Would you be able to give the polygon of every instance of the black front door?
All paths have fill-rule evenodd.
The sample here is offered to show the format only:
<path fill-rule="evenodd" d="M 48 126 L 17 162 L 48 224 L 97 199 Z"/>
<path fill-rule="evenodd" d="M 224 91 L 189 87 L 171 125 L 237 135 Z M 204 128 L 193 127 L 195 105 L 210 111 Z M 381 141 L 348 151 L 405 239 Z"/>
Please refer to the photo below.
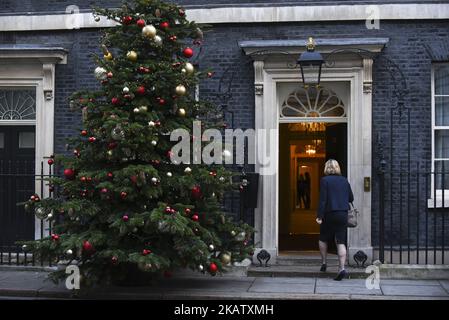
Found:
<path fill-rule="evenodd" d="M 34 215 L 26 212 L 22 206 L 17 206 L 17 203 L 25 201 L 35 192 L 35 126 L 0 126 L 0 246 L 9 246 L 20 240 L 30 240 L 34 238 Z"/>
<path fill-rule="evenodd" d="M 330 159 L 335 159 L 339 163 L 342 175 L 347 177 L 347 123 L 337 123 L 335 124 L 329 124 L 326 128 L 326 161 Z"/>

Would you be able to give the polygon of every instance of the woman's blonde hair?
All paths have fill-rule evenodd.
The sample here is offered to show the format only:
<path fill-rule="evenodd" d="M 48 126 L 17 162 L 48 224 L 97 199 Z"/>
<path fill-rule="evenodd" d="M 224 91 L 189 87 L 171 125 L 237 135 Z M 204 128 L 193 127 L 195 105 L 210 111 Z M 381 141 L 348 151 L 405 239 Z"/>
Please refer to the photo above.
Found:
<path fill-rule="evenodd" d="M 324 174 L 327 175 L 341 175 L 341 170 L 339 165 L 337 161 L 333 159 L 329 159 L 325 164 L 324 170 Z"/>

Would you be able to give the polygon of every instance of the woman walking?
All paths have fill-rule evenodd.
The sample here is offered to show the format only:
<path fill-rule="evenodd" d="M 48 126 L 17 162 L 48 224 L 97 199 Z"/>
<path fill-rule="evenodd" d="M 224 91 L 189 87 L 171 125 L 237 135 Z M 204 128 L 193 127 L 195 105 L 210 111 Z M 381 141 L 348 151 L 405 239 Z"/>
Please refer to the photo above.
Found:
<path fill-rule="evenodd" d="M 325 176 L 321 179 L 320 188 L 320 196 L 319 205 L 316 222 L 320 225 L 319 247 L 322 260 L 322 265 L 320 271 L 325 272 L 327 267 L 327 253 L 329 241 L 335 241 L 337 249 L 339 264 L 339 268 L 337 276 L 334 280 L 340 281 L 348 275 L 345 269 L 346 255 L 346 237 L 349 203 L 354 201 L 353 193 L 350 185 L 347 179 L 341 175 L 340 166 L 336 160 L 330 159 L 325 164 L 324 172 Z"/>

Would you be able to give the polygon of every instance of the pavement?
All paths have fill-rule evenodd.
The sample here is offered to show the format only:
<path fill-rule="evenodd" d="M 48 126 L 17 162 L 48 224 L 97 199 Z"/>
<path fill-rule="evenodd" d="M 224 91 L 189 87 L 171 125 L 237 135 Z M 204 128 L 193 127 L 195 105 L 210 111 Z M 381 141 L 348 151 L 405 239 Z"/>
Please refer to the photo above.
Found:
<path fill-rule="evenodd" d="M 224 299 L 228 300 L 245 299 L 257 300 L 262 299 L 270 299 L 289 300 L 293 299 L 310 300 L 399 300 L 410 299 L 449 300 L 449 280 L 401 280 L 381 279 L 379 289 L 367 289 L 365 279 L 345 279 L 339 282 L 333 280 L 330 273 L 328 278 L 306 277 L 239 277 L 226 275 L 213 277 L 207 276 L 179 276 L 175 275 L 171 278 L 164 278 L 159 280 L 150 287 L 106 287 L 91 289 L 82 293 L 75 294 L 70 290 L 66 290 L 64 282 L 57 285 L 46 279 L 48 273 L 43 271 L 24 271 L 1 268 L 0 273 L 0 299 L 118 299 L 122 300 L 159 299 L 166 299 L 171 300 L 180 299 L 197 300 Z"/>

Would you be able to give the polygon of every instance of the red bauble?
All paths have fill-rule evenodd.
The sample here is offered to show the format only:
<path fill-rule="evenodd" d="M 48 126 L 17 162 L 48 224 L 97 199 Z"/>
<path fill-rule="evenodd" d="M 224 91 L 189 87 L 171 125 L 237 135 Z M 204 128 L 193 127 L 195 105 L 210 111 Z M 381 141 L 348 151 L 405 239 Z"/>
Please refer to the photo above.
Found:
<path fill-rule="evenodd" d="M 87 130 L 82 130 L 81 133 L 82 136 L 87 136 L 88 133 Z"/>
<path fill-rule="evenodd" d="M 167 156 L 170 160 L 173 156 L 175 154 L 170 150 L 168 151 L 167 152 Z"/>
<path fill-rule="evenodd" d="M 202 194 L 201 187 L 198 185 L 197 185 L 192 188 L 191 193 L 192 198 L 197 199 L 195 200 L 201 199 L 203 195 Z"/>
<path fill-rule="evenodd" d="M 64 170 L 64 174 L 65 178 L 70 180 L 74 179 L 75 175 L 75 173 L 73 169 L 69 168 L 68 168 Z"/>
<path fill-rule="evenodd" d="M 112 265 L 113 263 L 114 265 L 118 263 L 118 257 L 114 256 L 111 258 Z"/>
<path fill-rule="evenodd" d="M 108 145 L 108 149 L 111 150 L 116 148 L 117 147 L 117 143 L 115 142 L 110 142 Z"/>
<path fill-rule="evenodd" d="M 48 162 L 49 165 L 53 165 L 54 164 L 54 160 L 53 159 L 49 159 Z"/>
<path fill-rule="evenodd" d="M 80 181 L 82 182 L 86 182 L 86 180 L 87 180 L 85 176 L 81 176 L 83 177 L 80 177 Z"/>
<path fill-rule="evenodd" d="M 151 250 L 147 249 L 145 249 L 142 251 L 142 255 L 147 256 L 145 255 L 151 254 Z"/>
<path fill-rule="evenodd" d="M 165 22 L 160 23 L 160 27 L 163 29 L 168 29 L 170 27 L 169 23 L 165 21 Z"/>
<path fill-rule="evenodd" d="M 185 15 L 185 11 L 183 9 L 179 9 L 179 15 L 182 17 L 186 16 Z"/>
<path fill-rule="evenodd" d="M 88 140 L 90 142 L 95 142 L 96 140 L 96 138 L 94 137 L 89 137 Z"/>
<path fill-rule="evenodd" d="M 216 273 L 218 271 L 218 267 L 215 263 L 211 262 L 213 263 L 210 263 L 209 267 L 209 271 L 212 273 Z"/>
<path fill-rule="evenodd" d="M 83 242 L 82 248 L 84 252 L 90 252 L 94 249 L 93 248 L 92 244 L 88 241 L 87 240 Z"/>
<path fill-rule="evenodd" d="M 108 178 L 111 179 L 113 178 L 113 173 L 112 172 L 108 172 L 107 175 Z"/>
<path fill-rule="evenodd" d="M 199 216 L 196 214 L 195 214 L 190 218 L 194 221 L 198 221 L 199 220 Z"/>
<path fill-rule="evenodd" d="M 207 75 L 210 79 L 213 75 L 213 72 L 208 72 Z"/>
<path fill-rule="evenodd" d="M 159 101 L 158 101 L 161 106 L 165 105 L 166 101 L 163 99 L 159 99 Z"/>
<path fill-rule="evenodd" d="M 122 23 L 126 25 L 128 25 L 132 23 L 133 19 L 131 16 L 126 16 L 122 18 Z"/>
<path fill-rule="evenodd" d="M 113 73 L 112 72 L 108 72 L 107 74 L 107 78 L 112 78 L 113 77 Z"/>
<path fill-rule="evenodd" d="M 120 195 L 121 198 L 124 199 L 127 197 L 127 193 L 125 192 L 121 192 Z"/>
<path fill-rule="evenodd" d="M 120 104 L 118 103 L 120 102 L 119 98 L 115 97 L 111 99 L 111 103 L 114 105 Z"/>
<path fill-rule="evenodd" d="M 145 92 L 146 90 L 144 86 L 139 86 L 136 91 L 137 94 L 141 95 L 145 94 Z"/>
<path fill-rule="evenodd" d="M 171 213 L 171 207 L 167 206 L 165 209 L 165 213 Z"/>
<path fill-rule="evenodd" d="M 122 218 L 123 221 L 125 222 L 129 221 L 129 216 L 128 215 L 124 215 Z"/>
<path fill-rule="evenodd" d="M 185 211 L 185 212 L 187 215 L 191 213 L 191 209 L 190 208 L 186 208 Z"/>
<path fill-rule="evenodd" d="M 193 49 L 192 49 L 188 47 L 184 49 L 183 52 L 184 57 L 189 58 L 191 58 L 193 55 Z"/>
<path fill-rule="evenodd" d="M 60 235 L 54 234 L 51 235 L 52 240 L 57 241 L 58 241 L 60 237 L 58 236 Z"/>
<path fill-rule="evenodd" d="M 145 20 L 142 19 L 138 19 L 136 23 L 138 27 L 143 28 L 146 24 Z"/>
<path fill-rule="evenodd" d="M 103 194 L 107 194 L 108 193 L 108 189 L 106 188 L 102 188 L 100 192 Z"/>

